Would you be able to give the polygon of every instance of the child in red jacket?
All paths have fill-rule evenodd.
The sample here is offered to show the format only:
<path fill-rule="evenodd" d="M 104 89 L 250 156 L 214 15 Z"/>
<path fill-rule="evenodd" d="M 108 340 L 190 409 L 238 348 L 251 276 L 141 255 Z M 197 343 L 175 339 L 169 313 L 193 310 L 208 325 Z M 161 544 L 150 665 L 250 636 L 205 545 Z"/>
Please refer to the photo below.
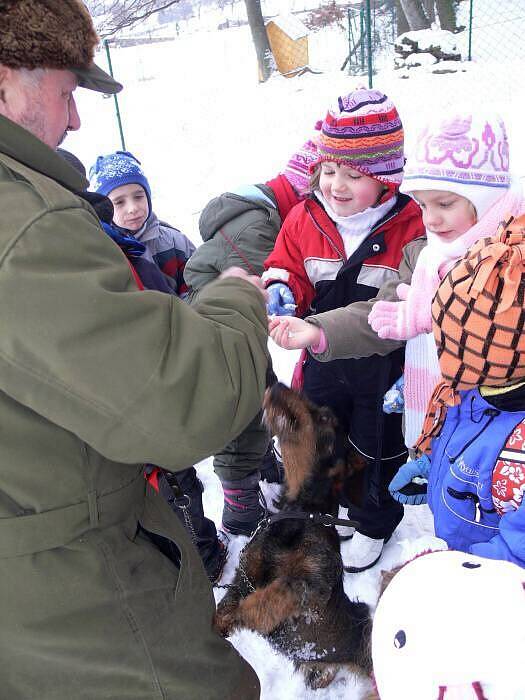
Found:
<path fill-rule="evenodd" d="M 354 328 L 352 345 L 343 359 L 332 359 L 326 344 L 312 348 L 303 366 L 304 392 L 317 404 L 331 406 L 352 447 L 366 462 L 362 489 L 351 497 L 343 493 L 342 504 L 349 508 L 350 517 L 360 522 L 360 528 L 351 541 L 349 571 L 364 571 L 378 561 L 384 544 L 401 520 L 404 509 L 389 496 L 387 484 L 406 457 L 399 414 L 385 415 L 382 410 L 383 395 L 402 372 L 403 355 L 402 344 L 373 338 L 366 326 L 372 299 L 391 285 L 391 298 L 395 298 L 395 288 L 400 281 L 399 270 L 405 247 L 425 234 L 419 209 L 409 197 L 398 192 L 404 168 L 403 127 L 395 106 L 387 96 L 376 90 L 359 89 L 339 100 L 339 112 L 328 112 L 318 138 L 318 160 L 313 164 L 312 194 L 290 212 L 278 236 L 274 250 L 266 260 L 263 278 L 269 293 L 268 312 L 277 316 L 321 314 L 345 307 L 355 310 L 348 318 Z M 282 328 L 288 328 L 287 320 L 276 319 L 270 323 L 273 338 L 284 347 L 290 347 L 282 339 Z"/>

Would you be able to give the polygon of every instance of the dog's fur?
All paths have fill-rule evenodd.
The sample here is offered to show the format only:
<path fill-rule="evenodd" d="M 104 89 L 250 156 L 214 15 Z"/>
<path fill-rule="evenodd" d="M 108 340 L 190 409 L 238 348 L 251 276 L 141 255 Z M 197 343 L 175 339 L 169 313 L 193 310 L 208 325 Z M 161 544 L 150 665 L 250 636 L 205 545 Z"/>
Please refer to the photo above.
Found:
<path fill-rule="evenodd" d="M 14 68 L 44 68 L 65 69 L 73 67 L 78 68 L 87 68 L 92 62 L 95 48 L 99 41 L 89 13 L 81 0 L 0 0 L 1 27 L 0 32 L 0 64 Z"/>
<path fill-rule="evenodd" d="M 215 626 L 225 637 L 237 628 L 244 627 L 257 631 L 290 657 L 304 673 L 306 683 L 313 688 L 327 686 L 340 668 L 345 667 L 365 674 L 371 671 L 369 647 L 370 633 L 370 614 L 367 604 L 350 601 L 343 590 L 343 567 L 338 536 L 334 526 L 315 524 L 305 519 L 294 518 L 276 521 L 259 530 L 241 554 L 239 566 L 232 585 L 218 607 L 215 617 Z M 302 510 L 307 513 L 337 513 L 338 493 L 355 467 L 335 460 L 336 420 L 330 409 L 317 407 L 304 397 L 279 383 L 266 391 L 264 403 L 265 421 L 271 433 L 278 436 L 282 453 L 285 475 L 285 489 L 281 504 L 282 512 Z"/>

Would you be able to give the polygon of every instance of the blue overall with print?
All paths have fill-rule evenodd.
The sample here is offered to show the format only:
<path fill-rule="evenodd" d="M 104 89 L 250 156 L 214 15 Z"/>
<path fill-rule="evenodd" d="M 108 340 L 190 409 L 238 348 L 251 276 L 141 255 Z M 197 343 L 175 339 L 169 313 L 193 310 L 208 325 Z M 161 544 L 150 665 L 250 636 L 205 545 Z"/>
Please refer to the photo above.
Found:
<path fill-rule="evenodd" d="M 433 513 L 436 536 L 445 540 L 450 548 L 490 558 L 508 560 L 525 568 L 525 507 L 523 498 L 517 508 L 500 515 L 494 506 L 492 494 L 494 468 L 498 460 L 507 458 L 504 448 L 510 434 L 525 417 L 525 411 L 502 411 L 493 406 L 481 396 L 478 389 L 460 392 L 461 405 L 448 409 L 443 428 L 439 436 L 433 440 L 428 490 L 428 503 Z M 525 455 L 521 448 L 516 454 L 511 455 L 515 468 L 525 469 Z"/>

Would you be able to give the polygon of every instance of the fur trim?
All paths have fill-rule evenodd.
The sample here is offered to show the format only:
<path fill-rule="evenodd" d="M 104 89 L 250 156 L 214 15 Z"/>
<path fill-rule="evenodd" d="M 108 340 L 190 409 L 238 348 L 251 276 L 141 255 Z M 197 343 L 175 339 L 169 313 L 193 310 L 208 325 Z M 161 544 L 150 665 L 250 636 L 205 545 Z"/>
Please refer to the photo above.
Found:
<path fill-rule="evenodd" d="M 56 69 L 87 68 L 93 62 L 94 50 L 99 41 L 89 13 L 82 0 L 0 0 L 0 63 L 11 68 L 52 68 Z"/>

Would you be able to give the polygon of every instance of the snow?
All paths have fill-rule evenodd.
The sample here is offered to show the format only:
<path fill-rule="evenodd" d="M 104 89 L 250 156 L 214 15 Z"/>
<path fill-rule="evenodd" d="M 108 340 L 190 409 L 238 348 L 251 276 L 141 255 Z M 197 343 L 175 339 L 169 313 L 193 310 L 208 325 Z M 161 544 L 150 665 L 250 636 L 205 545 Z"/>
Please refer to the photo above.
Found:
<path fill-rule="evenodd" d="M 449 54 L 458 53 L 458 49 L 457 40 L 454 34 L 448 31 L 431 29 L 426 29 L 422 30 L 407 32 L 399 36 L 396 40 L 396 45 L 405 50 L 405 45 L 410 43 L 417 44 L 420 51 L 429 51 L 433 48 L 440 47 L 443 52 Z"/>
<path fill-rule="evenodd" d="M 158 215 L 180 228 L 197 244 L 201 243 L 197 225 L 199 213 L 211 197 L 240 185 L 264 181 L 276 175 L 297 147 L 312 135 L 314 124 L 336 101 L 338 95 L 367 84 L 366 76 L 350 77 L 339 70 L 348 51 L 347 36 L 336 28 L 309 34 L 310 66 L 323 72 L 289 79 L 276 75 L 260 86 L 249 30 L 246 26 L 224 30 L 197 31 L 196 20 L 186 32 L 182 22 L 180 35 L 173 41 L 111 50 L 115 76 L 126 85 L 119 98 L 127 148 L 138 157 L 151 184 L 153 204 Z M 522 127 L 525 86 L 514 78 L 523 72 L 523 55 L 495 54 L 491 61 L 485 58 L 469 63 L 466 72 L 443 75 L 428 74 L 423 68 L 411 68 L 409 80 L 401 80 L 393 67 L 393 58 L 374 79 L 374 86 L 386 92 L 396 103 L 404 123 L 408 151 L 412 146 L 415 133 L 431 115 L 446 114 L 465 101 L 472 108 L 489 104 L 503 115 L 508 127 L 512 167 L 519 177 L 525 176 L 525 140 Z M 263 700 L 337 700 L 358 700 L 370 689 L 367 682 L 342 672 L 326 690 L 309 691 L 289 661 L 274 651 L 263 638 L 246 630 L 232 636 L 232 643 L 255 668 L 261 680 Z M 380 563 L 369 571 L 344 577 L 347 595 L 376 606 L 382 571 L 410 558 L 418 552 L 441 545 L 433 536 L 431 517 L 426 506 L 406 508 L 405 518 L 386 547 Z M 76 100 L 85 125 L 79 132 L 70 134 L 64 144 L 89 166 L 101 155 L 121 148 L 112 99 L 80 89 Z M 220 485 L 208 458 L 197 466 L 205 487 L 205 510 L 219 524 L 223 503 Z M 272 346 L 275 373 L 288 382 L 298 353 L 282 351 Z M 223 580 L 230 581 L 244 538 L 233 538 Z M 289 10 L 302 9 L 305 3 L 289 1 Z M 97 60 L 105 68 L 105 53 L 98 53 Z M 275 1 L 276 12 L 287 4 Z M 167 35 L 175 33 L 173 26 L 164 28 Z M 217 599 L 224 592 L 215 588 Z M 343 543 L 343 556 L 349 545 Z"/>
<path fill-rule="evenodd" d="M 266 24 L 274 23 L 293 40 L 297 40 L 308 35 L 309 31 L 307 27 L 297 18 L 292 15 L 287 15 L 283 14 L 272 18 Z"/>

